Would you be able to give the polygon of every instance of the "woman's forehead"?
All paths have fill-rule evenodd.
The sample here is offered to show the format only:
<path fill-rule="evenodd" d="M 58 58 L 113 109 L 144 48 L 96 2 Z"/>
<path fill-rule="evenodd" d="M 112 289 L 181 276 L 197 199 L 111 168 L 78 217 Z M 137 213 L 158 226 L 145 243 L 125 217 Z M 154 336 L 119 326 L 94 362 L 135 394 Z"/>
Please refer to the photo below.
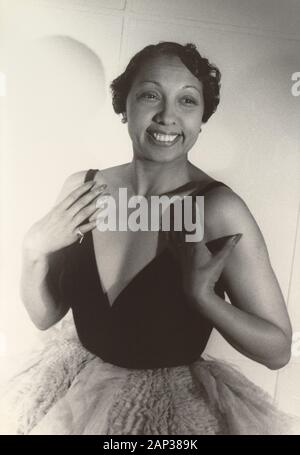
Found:
<path fill-rule="evenodd" d="M 157 82 L 161 85 L 164 85 L 172 83 L 184 86 L 189 85 L 193 85 L 200 89 L 202 86 L 201 82 L 198 80 L 177 56 L 163 55 L 149 58 L 145 61 L 138 71 L 134 79 L 133 84 L 138 85 L 149 82 Z"/>

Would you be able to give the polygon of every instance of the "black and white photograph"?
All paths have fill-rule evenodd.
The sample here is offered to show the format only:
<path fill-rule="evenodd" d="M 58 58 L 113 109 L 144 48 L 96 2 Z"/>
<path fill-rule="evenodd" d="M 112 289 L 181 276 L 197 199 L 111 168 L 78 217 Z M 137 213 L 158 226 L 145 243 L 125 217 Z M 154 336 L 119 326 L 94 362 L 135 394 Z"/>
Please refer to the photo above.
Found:
<path fill-rule="evenodd" d="M 113 436 L 162 435 L 175 437 L 213 435 L 300 435 L 300 4 L 300 0 L 0 0 L 0 414 L 0 435 L 80 435 Z"/>

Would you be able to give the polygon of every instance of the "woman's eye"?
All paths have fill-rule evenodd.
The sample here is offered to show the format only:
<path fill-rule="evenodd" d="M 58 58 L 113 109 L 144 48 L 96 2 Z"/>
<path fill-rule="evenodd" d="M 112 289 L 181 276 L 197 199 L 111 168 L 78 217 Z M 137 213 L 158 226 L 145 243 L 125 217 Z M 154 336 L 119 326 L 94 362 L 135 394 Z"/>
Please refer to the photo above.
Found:
<path fill-rule="evenodd" d="M 183 100 L 184 104 L 189 105 L 195 105 L 198 103 L 193 99 L 188 97 L 184 97 Z"/>
<path fill-rule="evenodd" d="M 141 98 L 147 100 L 151 100 L 149 101 L 155 100 L 159 98 L 157 94 L 149 92 L 146 92 L 141 94 Z"/>

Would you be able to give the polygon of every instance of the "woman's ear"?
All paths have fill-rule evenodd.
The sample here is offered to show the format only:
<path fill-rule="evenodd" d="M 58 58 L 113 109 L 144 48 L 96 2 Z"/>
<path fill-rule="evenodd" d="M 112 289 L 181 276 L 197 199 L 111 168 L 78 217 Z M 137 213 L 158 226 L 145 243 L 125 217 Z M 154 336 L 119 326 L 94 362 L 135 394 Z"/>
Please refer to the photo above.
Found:
<path fill-rule="evenodd" d="M 123 117 L 121 121 L 123 122 L 121 123 L 126 123 L 127 121 L 127 116 L 126 112 L 123 112 L 122 115 Z"/>

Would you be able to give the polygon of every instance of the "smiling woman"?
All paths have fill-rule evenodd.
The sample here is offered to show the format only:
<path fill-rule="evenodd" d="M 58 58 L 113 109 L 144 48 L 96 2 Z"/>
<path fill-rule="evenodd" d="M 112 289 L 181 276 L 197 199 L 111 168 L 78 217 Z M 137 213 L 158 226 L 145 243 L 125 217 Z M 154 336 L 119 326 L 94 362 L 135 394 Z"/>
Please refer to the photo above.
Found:
<path fill-rule="evenodd" d="M 133 145 L 133 149 L 136 159 L 141 154 L 150 159 L 154 153 L 156 160 L 168 161 L 176 159 L 185 160 L 188 152 L 197 140 L 201 127 L 204 108 L 202 85 L 182 63 L 178 57 L 165 55 L 157 57 L 147 61 L 136 76 L 127 98 L 126 111 L 128 122 L 128 129 Z M 148 76 L 148 80 L 143 80 Z"/>
<path fill-rule="evenodd" d="M 168 42 L 148 46 L 133 57 L 122 75 L 112 82 L 113 106 L 117 114 L 122 113 L 132 142 L 133 160 L 126 164 L 102 170 L 81 171 L 69 177 L 54 208 L 31 227 L 25 236 L 23 249 L 22 298 L 32 320 L 39 329 L 46 330 L 61 320 L 71 307 L 77 334 L 66 330 L 57 334 L 32 365 L 12 381 L 5 403 L 15 415 L 9 431 L 30 434 L 145 434 L 149 435 L 218 434 L 276 434 L 292 432 L 290 418 L 277 409 L 269 396 L 230 365 L 220 360 L 207 360 L 202 356 L 213 328 L 217 329 L 230 344 L 242 354 L 271 369 L 281 368 L 290 360 L 291 326 L 281 291 L 271 265 L 262 233 L 244 201 L 224 183 L 213 179 L 188 161 L 188 154 L 197 140 L 203 123 L 214 113 L 219 102 L 220 71 L 199 54 L 195 46 Z M 205 196 L 204 235 L 198 242 L 186 242 L 184 229 L 165 231 L 118 229 L 96 230 L 97 220 L 104 209 L 98 204 L 101 196 L 112 196 L 119 217 L 131 218 L 130 210 L 125 214 L 118 195 L 123 188 L 128 198 L 160 196 Z M 225 292 L 229 296 L 231 304 L 225 300 Z"/>
<path fill-rule="evenodd" d="M 122 113 L 128 121 L 128 129 L 133 145 L 133 150 L 137 158 L 141 152 L 146 156 L 155 153 L 155 160 L 169 161 L 177 158 L 186 159 L 186 155 L 195 143 L 201 130 L 201 122 L 206 122 L 215 110 L 219 102 L 219 89 L 220 71 L 197 53 L 194 45 L 189 44 L 184 47 L 175 43 L 161 43 L 156 46 L 151 45 L 145 48 L 133 58 L 122 75 L 117 78 L 111 85 L 113 96 L 113 105 L 116 113 Z"/>

